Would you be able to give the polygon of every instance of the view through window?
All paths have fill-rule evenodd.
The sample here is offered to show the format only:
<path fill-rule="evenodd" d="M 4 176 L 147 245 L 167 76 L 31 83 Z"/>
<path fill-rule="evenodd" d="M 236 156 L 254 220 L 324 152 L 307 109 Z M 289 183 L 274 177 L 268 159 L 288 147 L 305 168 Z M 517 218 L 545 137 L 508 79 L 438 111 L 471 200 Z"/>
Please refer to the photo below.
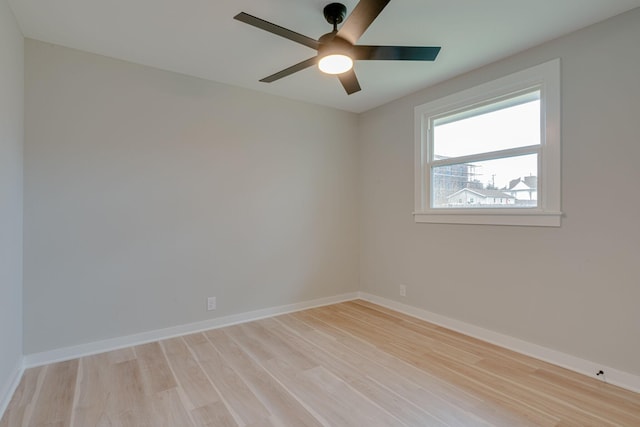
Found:
<path fill-rule="evenodd" d="M 525 208 L 538 207 L 537 189 L 540 137 L 540 90 L 512 96 L 475 108 L 432 119 L 431 167 L 431 207 L 436 208 Z"/>

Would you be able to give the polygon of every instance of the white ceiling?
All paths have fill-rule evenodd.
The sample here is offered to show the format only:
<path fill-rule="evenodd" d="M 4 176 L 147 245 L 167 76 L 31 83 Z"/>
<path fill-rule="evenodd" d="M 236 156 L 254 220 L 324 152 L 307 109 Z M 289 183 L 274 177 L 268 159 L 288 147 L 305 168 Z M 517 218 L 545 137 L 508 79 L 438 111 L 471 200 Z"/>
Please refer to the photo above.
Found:
<path fill-rule="evenodd" d="M 397 45 L 440 45 L 443 49 L 435 62 L 360 61 L 354 66 L 363 90 L 348 97 L 336 78 L 322 74 L 314 67 L 272 83 L 259 83 L 259 79 L 313 56 L 315 51 L 232 19 L 238 12 L 243 11 L 314 38 L 332 30 L 321 13 L 328 0 L 9 0 L 23 33 L 27 37 L 211 80 L 355 112 L 362 112 L 420 89 L 599 21 L 640 6 L 639 0 L 392 0 L 360 40 L 358 44 Z M 358 0 L 343 0 L 350 13 Z"/>

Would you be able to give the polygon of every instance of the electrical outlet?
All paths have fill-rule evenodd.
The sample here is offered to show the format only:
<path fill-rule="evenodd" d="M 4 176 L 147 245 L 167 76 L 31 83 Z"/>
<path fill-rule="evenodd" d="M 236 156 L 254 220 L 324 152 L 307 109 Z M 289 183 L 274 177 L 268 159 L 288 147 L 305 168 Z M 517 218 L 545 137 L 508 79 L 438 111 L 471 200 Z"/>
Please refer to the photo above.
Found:
<path fill-rule="evenodd" d="M 406 285 L 401 285 L 400 284 L 399 289 L 400 296 L 405 297 L 406 297 Z"/>
<path fill-rule="evenodd" d="M 210 311 L 217 309 L 216 308 L 216 297 L 208 297 L 207 300 L 207 310 Z"/>

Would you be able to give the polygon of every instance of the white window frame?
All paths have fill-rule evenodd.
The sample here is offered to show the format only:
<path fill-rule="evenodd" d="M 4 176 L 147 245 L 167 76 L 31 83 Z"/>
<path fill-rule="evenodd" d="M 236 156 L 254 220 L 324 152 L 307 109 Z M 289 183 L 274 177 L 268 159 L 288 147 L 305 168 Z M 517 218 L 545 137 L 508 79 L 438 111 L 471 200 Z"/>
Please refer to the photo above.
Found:
<path fill-rule="evenodd" d="M 561 223 L 561 131 L 560 58 L 550 61 L 498 79 L 419 106 L 415 107 L 415 209 L 413 214 L 416 222 L 424 223 L 479 224 L 530 226 L 546 226 L 559 227 Z M 474 108 L 511 95 L 536 88 L 540 90 L 541 120 L 541 138 L 538 159 L 538 206 L 534 208 L 431 208 L 431 166 L 429 161 L 433 143 L 432 121 L 447 114 Z"/>

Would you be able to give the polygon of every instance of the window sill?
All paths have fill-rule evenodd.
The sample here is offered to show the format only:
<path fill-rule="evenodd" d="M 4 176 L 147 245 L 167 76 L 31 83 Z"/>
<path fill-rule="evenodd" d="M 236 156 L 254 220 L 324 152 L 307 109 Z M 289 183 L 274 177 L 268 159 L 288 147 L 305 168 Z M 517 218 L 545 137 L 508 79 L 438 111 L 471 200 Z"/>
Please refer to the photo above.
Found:
<path fill-rule="evenodd" d="M 441 209 L 425 212 L 413 212 L 415 223 L 459 224 L 501 225 L 510 226 L 528 226 L 561 227 L 562 212 L 548 212 L 525 210 L 519 211 L 489 210 L 475 209 L 467 211 Z"/>

